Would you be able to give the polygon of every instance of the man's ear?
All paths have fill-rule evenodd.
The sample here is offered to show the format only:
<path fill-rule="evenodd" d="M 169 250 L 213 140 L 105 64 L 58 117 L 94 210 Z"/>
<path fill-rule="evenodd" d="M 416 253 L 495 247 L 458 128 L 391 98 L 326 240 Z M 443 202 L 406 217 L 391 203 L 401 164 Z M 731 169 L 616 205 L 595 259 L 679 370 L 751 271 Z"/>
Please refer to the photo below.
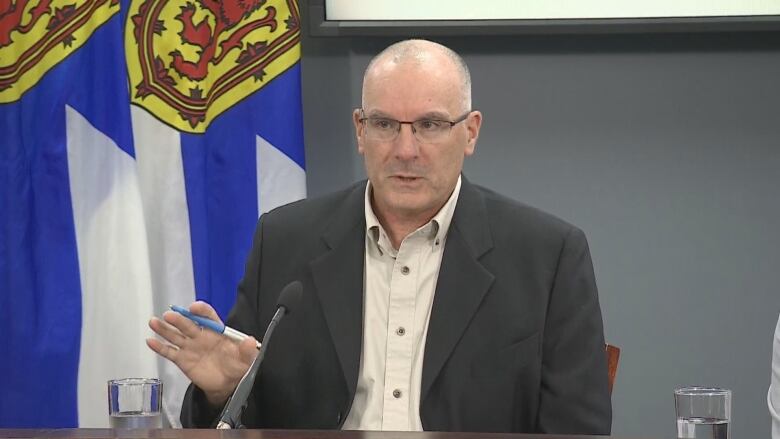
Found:
<path fill-rule="evenodd" d="M 471 112 L 465 121 L 464 121 L 468 135 L 467 144 L 464 155 L 469 156 L 474 153 L 482 122 L 482 116 L 481 112 L 476 110 Z"/>
<path fill-rule="evenodd" d="M 358 150 L 359 154 L 363 154 L 363 146 L 362 146 L 364 134 L 365 126 L 360 120 L 362 113 L 361 109 L 354 109 L 352 113 Z"/>

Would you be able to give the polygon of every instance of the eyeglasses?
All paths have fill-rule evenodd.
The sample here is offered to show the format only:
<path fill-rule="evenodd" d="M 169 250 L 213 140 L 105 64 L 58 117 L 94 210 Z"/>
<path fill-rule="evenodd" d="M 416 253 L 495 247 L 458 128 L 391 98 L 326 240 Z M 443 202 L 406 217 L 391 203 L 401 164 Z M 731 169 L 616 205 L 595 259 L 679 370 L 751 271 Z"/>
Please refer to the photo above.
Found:
<path fill-rule="evenodd" d="M 399 121 L 391 118 L 381 117 L 361 117 L 358 121 L 364 124 L 366 136 L 372 140 L 381 141 L 392 141 L 398 136 L 402 125 L 409 124 L 416 139 L 425 143 L 436 143 L 445 140 L 449 134 L 453 126 L 467 119 L 467 118 L 472 111 L 470 110 L 454 120 L 422 119 L 414 121 Z M 364 113 L 361 108 L 361 115 Z"/>

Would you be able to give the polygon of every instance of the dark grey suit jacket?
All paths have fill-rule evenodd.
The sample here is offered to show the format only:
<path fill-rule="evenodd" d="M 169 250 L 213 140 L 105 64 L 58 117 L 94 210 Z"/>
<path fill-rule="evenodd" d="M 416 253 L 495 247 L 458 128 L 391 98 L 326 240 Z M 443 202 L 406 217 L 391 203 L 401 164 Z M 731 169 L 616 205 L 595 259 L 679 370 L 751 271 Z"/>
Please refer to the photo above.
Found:
<path fill-rule="evenodd" d="M 424 355 L 420 415 L 425 430 L 609 434 L 611 427 L 611 403 L 608 391 L 602 320 L 589 250 L 582 231 L 550 215 L 469 183 L 464 179 L 446 243 L 434 300 Z M 341 427 L 350 409 L 356 389 L 362 343 L 364 242 L 365 236 L 364 201 L 365 181 L 327 197 L 296 202 L 263 215 L 259 222 L 236 302 L 227 323 L 260 339 L 274 311 L 278 293 L 287 284 L 295 279 L 303 283 L 303 296 L 296 308 L 276 329 L 243 420 L 249 428 L 287 428 L 332 429 Z M 202 392 L 191 385 L 181 415 L 184 426 L 212 426 L 219 412 L 207 406 Z"/>

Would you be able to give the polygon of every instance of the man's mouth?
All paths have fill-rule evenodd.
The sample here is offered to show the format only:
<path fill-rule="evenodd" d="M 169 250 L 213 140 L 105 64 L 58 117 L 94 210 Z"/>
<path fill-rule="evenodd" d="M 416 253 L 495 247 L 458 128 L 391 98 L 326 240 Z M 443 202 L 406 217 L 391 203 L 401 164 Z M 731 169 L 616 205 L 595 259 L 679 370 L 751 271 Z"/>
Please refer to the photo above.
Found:
<path fill-rule="evenodd" d="M 402 182 L 413 182 L 419 179 L 421 177 L 415 176 L 396 175 L 392 177 L 395 178 Z"/>

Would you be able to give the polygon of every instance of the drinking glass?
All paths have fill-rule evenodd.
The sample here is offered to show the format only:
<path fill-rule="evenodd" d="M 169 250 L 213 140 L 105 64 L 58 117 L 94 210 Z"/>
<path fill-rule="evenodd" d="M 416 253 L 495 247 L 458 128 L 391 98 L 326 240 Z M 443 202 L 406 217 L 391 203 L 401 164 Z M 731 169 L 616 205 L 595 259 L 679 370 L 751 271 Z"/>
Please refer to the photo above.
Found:
<path fill-rule="evenodd" d="M 677 439 L 730 439 L 730 431 L 729 426 L 731 414 L 731 391 L 727 389 L 708 387 L 693 386 L 676 389 L 674 393 L 677 422 Z"/>
<path fill-rule="evenodd" d="M 162 428 L 161 404 L 162 400 L 162 383 L 159 379 L 151 378 L 122 378 L 108 381 L 108 397 L 109 419 L 111 428 L 120 429 L 155 429 Z"/>

